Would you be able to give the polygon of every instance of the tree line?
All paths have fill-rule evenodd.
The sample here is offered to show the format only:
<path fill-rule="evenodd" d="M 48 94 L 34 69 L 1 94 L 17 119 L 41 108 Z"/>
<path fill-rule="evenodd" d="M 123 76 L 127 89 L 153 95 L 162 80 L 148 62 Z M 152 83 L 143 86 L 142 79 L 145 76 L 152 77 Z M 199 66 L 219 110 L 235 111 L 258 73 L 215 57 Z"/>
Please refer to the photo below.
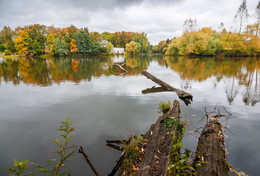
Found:
<path fill-rule="evenodd" d="M 255 56 L 260 54 L 260 41 L 259 37 L 260 33 L 260 0 L 256 7 L 254 15 L 256 19 L 252 25 L 247 23 L 249 15 L 246 0 L 243 0 L 236 13 L 233 20 L 233 24 L 229 31 L 225 28 L 223 23 L 219 24 L 218 31 L 211 28 L 205 27 L 196 31 L 197 19 L 187 19 L 184 23 L 184 31 L 181 37 L 161 41 L 156 45 L 154 45 L 152 49 L 153 53 L 160 53 L 168 55 L 197 55 L 212 56 L 216 55 L 233 56 Z"/>
<path fill-rule="evenodd" d="M 18 27 L 14 29 L 8 26 L 4 26 L 0 33 L 0 52 L 5 55 L 16 54 L 23 56 L 38 56 L 44 54 L 59 56 L 68 55 L 71 53 L 85 53 L 93 55 L 104 53 L 113 53 L 113 47 L 117 47 L 126 48 L 126 51 L 130 53 L 146 53 L 148 50 L 149 42 L 147 38 L 147 34 L 143 33 L 131 32 L 124 32 L 126 31 L 112 33 L 108 32 L 99 33 L 97 32 L 89 32 L 88 28 L 82 28 L 80 29 L 75 26 L 71 25 L 70 27 L 61 28 L 57 28 L 53 26 L 48 26 L 37 24 L 34 24 L 22 27 Z M 134 45 L 136 47 L 126 47 Z"/>

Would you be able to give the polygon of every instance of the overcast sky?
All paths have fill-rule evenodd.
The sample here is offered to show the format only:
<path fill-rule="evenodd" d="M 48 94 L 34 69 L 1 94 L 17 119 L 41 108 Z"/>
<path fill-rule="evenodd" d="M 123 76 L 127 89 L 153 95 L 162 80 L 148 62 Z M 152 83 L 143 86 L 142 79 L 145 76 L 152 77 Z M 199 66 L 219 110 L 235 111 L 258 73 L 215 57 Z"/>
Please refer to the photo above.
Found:
<path fill-rule="evenodd" d="M 67 27 L 73 24 L 79 28 L 84 27 L 88 27 L 90 31 L 104 32 L 105 31 L 112 32 L 125 30 L 124 31 L 144 32 L 148 34 L 148 38 L 151 44 L 155 44 L 162 40 L 169 38 L 177 37 L 181 35 L 183 31 L 183 23 L 187 18 L 197 19 L 198 28 L 204 27 L 211 27 L 216 30 L 222 21 L 228 30 L 232 23 L 233 18 L 238 8 L 243 0 L 0 0 L 0 30 L 5 26 L 11 26 L 12 28 L 32 24 L 54 25 L 56 27 Z M 259 0 L 248 0 L 248 9 L 251 16 L 250 21 L 254 20 L 253 14 Z"/>

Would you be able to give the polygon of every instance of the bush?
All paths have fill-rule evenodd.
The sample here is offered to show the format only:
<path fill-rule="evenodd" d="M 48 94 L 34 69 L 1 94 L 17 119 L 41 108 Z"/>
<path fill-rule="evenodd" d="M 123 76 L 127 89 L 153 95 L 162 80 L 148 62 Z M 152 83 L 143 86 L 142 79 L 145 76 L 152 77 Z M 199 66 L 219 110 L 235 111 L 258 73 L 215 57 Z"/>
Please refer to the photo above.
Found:
<path fill-rule="evenodd" d="M 5 45 L 4 44 L 0 44 L 0 52 L 3 53 L 6 49 Z"/>
<path fill-rule="evenodd" d="M 4 55 L 11 55 L 11 51 L 7 49 L 4 51 Z"/>

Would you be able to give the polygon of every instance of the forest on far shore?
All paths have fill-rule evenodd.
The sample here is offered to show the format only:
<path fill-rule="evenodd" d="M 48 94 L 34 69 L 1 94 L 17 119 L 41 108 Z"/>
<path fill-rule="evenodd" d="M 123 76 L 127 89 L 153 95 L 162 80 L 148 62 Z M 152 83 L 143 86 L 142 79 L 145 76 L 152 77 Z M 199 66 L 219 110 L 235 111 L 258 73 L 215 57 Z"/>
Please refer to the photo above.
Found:
<path fill-rule="evenodd" d="M 34 24 L 22 27 L 18 27 L 13 30 L 11 27 L 6 26 L 1 30 L 0 35 L 0 53 L 3 53 L 3 55 L 7 55 L 16 54 L 22 56 L 37 56 L 45 54 L 57 56 L 65 56 L 71 53 L 84 53 L 92 55 L 103 54 L 109 54 L 113 52 L 113 48 L 116 47 L 126 48 L 126 51 L 132 54 L 139 53 L 147 53 L 149 44 L 147 37 L 147 34 L 143 33 L 131 32 L 124 32 L 126 31 L 112 33 L 108 32 L 99 33 L 97 32 L 89 32 L 88 28 L 82 28 L 80 29 L 75 26 L 71 25 L 70 27 L 61 28 L 57 28 L 53 26 L 48 26 L 37 24 Z"/>

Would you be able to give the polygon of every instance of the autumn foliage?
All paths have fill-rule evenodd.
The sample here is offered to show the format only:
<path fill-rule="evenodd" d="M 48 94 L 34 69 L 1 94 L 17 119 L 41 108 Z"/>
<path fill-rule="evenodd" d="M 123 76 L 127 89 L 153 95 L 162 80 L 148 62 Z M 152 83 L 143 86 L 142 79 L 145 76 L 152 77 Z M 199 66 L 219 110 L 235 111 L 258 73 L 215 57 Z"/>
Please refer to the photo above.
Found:
<path fill-rule="evenodd" d="M 70 43 L 70 49 L 72 53 L 76 53 L 77 51 L 77 47 L 75 39 L 72 39 Z"/>
<path fill-rule="evenodd" d="M 67 55 L 70 53 L 87 53 L 93 55 L 104 53 L 112 53 L 114 47 L 120 47 L 125 48 L 127 44 L 132 41 L 136 42 L 140 44 L 140 52 L 146 53 L 149 45 L 146 33 L 126 32 L 125 31 L 112 33 L 106 32 L 101 33 L 95 32 L 89 32 L 87 28 L 83 28 L 79 29 L 72 25 L 69 27 L 61 28 L 57 28 L 53 26 L 47 26 L 38 24 L 34 24 L 22 27 L 18 27 L 14 30 L 9 27 L 5 26 L 0 33 L 0 40 L 1 52 L 4 53 L 16 54 L 24 56 L 35 56 L 45 54 L 60 56 Z"/>
<path fill-rule="evenodd" d="M 255 35 L 257 32 L 257 28 L 253 26 L 248 25 L 246 31 L 242 33 L 236 33 L 228 32 L 224 29 L 220 32 L 215 31 L 210 28 L 203 28 L 199 30 L 195 31 L 185 31 L 182 36 L 171 40 L 171 41 L 168 45 L 164 45 L 163 51 L 164 49 L 166 55 L 197 55 L 212 56 L 220 54 L 223 54 L 227 56 L 254 56 L 260 54 L 260 41 L 259 36 Z"/>

